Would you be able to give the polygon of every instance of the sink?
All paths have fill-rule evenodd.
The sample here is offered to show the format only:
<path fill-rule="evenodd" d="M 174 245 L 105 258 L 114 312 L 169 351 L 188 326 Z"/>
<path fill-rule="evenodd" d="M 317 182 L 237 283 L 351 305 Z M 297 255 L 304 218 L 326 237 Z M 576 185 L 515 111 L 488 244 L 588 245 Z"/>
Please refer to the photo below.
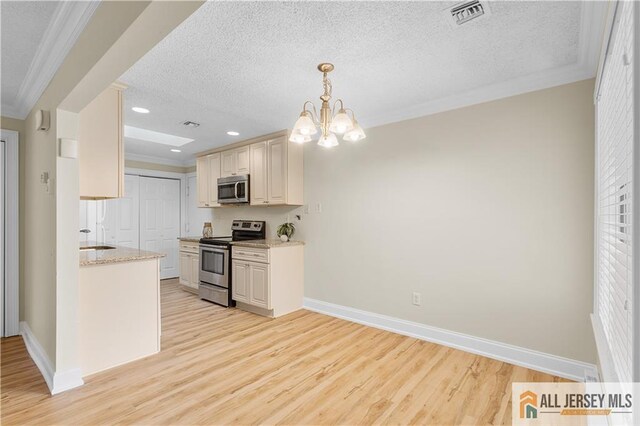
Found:
<path fill-rule="evenodd" d="M 106 250 L 115 249 L 115 247 L 113 246 L 101 245 L 98 245 L 94 246 L 86 246 L 80 247 L 81 252 L 82 251 L 93 250 Z"/>

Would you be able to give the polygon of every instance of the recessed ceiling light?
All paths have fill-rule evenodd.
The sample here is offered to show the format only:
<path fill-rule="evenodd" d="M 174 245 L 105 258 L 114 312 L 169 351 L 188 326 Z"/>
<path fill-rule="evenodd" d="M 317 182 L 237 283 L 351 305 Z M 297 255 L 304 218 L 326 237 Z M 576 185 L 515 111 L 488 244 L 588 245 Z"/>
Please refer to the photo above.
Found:
<path fill-rule="evenodd" d="M 132 110 L 135 112 L 146 114 L 150 112 L 148 109 L 140 107 L 132 107 Z"/>
<path fill-rule="evenodd" d="M 228 131 L 227 134 L 231 136 L 238 136 L 239 134 L 238 132 L 234 131 Z"/>
<path fill-rule="evenodd" d="M 182 151 L 179 149 L 171 149 L 170 151 L 172 152 L 179 153 Z"/>

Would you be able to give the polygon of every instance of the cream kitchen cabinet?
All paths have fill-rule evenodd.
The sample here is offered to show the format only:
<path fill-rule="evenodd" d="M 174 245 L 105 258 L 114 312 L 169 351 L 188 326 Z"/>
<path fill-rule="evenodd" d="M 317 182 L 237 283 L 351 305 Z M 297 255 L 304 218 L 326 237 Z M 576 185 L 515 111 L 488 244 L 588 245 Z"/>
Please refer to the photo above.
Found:
<path fill-rule="evenodd" d="M 303 145 L 294 143 L 288 141 L 289 133 L 285 130 L 237 143 L 226 149 L 224 147 L 201 153 L 197 160 L 198 196 L 198 207 L 217 207 L 217 178 L 238 175 L 249 174 L 250 187 L 249 191 L 250 205 L 254 206 L 277 205 L 300 205 L 304 204 L 303 193 Z"/>
<path fill-rule="evenodd" d="M 198 196 L 198 207 L 217 207 L 221 205 L 218 202 L 217 180 L 221 175 L 221 157 L 220 153 L 216 153 L 205 156 L 199 157 L 198 156 L 196 165 Z"/>
<path fill-rule="evenodd" d="M 251 164 L 250 179 L 250 205 L 259 205 L 268 204 L 268 186 L 267 145 L 267 141 L 255 143 L 250 146 L 250 160 Z"/>
<path fill-rule="evenodd" d="M 251 163 L 250 184 L 250 205 L 303 205 L 303 167 L 302 146 L 288 141 L 286 136 L 273 139 L 255 143 L 250 146 Z"/>
<path fill-rule="evenodd" d="M 190 292 L 196 293 L 198 292 L 199 278 L 199 247 L 198 243 L 189 241 L 180 241 L 180 250 L 179 254 L 180 258 L 180 271 L 179 282 L 182 286 L 182 288 Z"/>
<path fill-rule="evenodd" d="M 123 118 L 123 91 L 127 86 L 114 83 L 99 95 L 79 113 L 78 145 L 80 199 L 105 199 L 122 197 L 124 193 L 124 171 Z"/>
<path fill-rule="evenodd" d="M 240 261 L 232 260 L 232 298 L 238 302 L 249 302 L 250 292 L 249 288 L 250 286 L 250 264 L 244 261 Z"/>
<path fill-rule="evenodd" d="M 266 316 L 277 317 L 297 310 L 302 308 L 304 288 L 304 246 L 300 244 L 266 248 L 257 248 L 238 246 L 232 246 L 232 297 L 236 302 L 238 308 Z"/>
<path fill-rule="evenodd" d="M 209 188 L 210 184 L 209 179 L 209 160 L 207 156 L 198 157 L 196 163 L 197 189 L 198 207 L 209 207 Z"/>
<path fill-rule="evenodd" d="M 208 192 L 209 196 L 209 207 L 217 207 L 221 205 L 218 202 L 218 190 L 217 181 L 221 176 L 221 157 L 220 153 L 216 153 L 207 156 L 208 160 L 209 173 L 208 178 L 209 184 L 209 188 Z"/>
<path fill-rule="evenodd" d="M 221 177 L 250 174 L 250 167 L 249 146 L 244 146 L 242 147 L 221 152 Z"/>
<path fill-rule="evenodd" d="M 268 277 L 269 269 L 269 265 L 253 262 L 249 262 L 238 260 L 232 260 L 233 269 L 232 278 L 233 281 L 232 290 L 233 299 L 237 302 L 244 302 L 248 304 L 266 309 L 271 309 L 271 305 L 269 297 L 269 282 Z"/>

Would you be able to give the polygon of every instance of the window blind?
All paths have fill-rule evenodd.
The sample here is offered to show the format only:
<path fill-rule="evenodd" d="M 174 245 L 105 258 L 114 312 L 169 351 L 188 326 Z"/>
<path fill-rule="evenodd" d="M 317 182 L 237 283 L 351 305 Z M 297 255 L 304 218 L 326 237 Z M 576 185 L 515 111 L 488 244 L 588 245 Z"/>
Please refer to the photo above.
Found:
<path fill-rule="evenodd" d="M 633 63 L 634 45 L 634 2 L 619 2 L 605 62 L 602 71 L 596 105 L 597 166 L 596 289 L 596 312 L 601 324 L 619 381 L 633 381 L 633 309 L 639 307 L 633 307 L 633 256 L 634 242 L 632 237 L 633 167 L 634 123 L 634 67 Z"/>

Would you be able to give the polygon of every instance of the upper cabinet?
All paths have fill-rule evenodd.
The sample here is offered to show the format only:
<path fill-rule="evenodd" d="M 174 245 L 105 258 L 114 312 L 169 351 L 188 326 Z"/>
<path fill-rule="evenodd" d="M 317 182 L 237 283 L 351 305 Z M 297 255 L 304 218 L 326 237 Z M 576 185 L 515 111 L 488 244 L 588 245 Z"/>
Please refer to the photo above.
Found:
<path fill-rule="evenodd" d="M 250 205 L 256 205 L 267 204 L 269 200 L 268 195 L 267 181 L 268 183 L 267 158 L 267 141 L 250 144 L 250 161 L 251 165 L 250 176 Z"/>
<path fill-rule="evenodd" d="M 105 199 L 122 197 L 124 193 L 124 156 L 123 133 L 123 92 L 125 86 L 114 83 L 99 95 L 79 113 L 78 144 L 79 174 L 80 195 L 81 199 Z"/>
<path fill-rule="evenodd" d="M 221 177 L 225 177 L 239 175 L 245 175 L 250 173 L 249 145 L 235 149 L 221 152 Z"/>
<path fill-rule="evenodd" d="M 209 160 L 207 156 L 197 158 L 196 166 L 197 184 L 197 191 L 198 207 L 208 207 L 209 201 L 209 170 L 208 163 L 209 165 Z"/>
<path fill-rule="evenodd" d="M 251 205 L 303 205 L 303 149 L 301 145 L 288 142 L 286 135 L 277 138 L 252 144 L 250 148 L 251 158 L 250 187 L 250 195 Z"/>
<path fill-rule="evenodd" d="M 221 176 L 221 153 L 216 153 L 207 156 L 208 161 L 209 173 L 209 192 L 208 190 L 209 198 L 209 205 L 212 207 L 216 207 L 221 205 L 218 202 L 218 190 L 217 181 Z"/>
<path fill-rule="evenodd" d="M 221 153 L 215 153 L 206 156 L 202 156 L 197 158 L 196 168 L 198 197 L 198 207 L 217 207 L 220 205 L 217 200 L 217 180 L 221 175 Z"/>
<path fill-rule="evenodd" d="M 197 160 L 197 168 L 199 199 L 199 207 L 213 207 L 220 206 L 217 202 L 217 178 L 231 176 L 249 174 L 250 189 L 249 191 L 250 205 L 303 205 L 303 146 L 288 141 L 288 132 L 283 131 L 278 133 L 236 144 L 230 149 L 221 148 L 212 154 L 200 156 Z"/>

